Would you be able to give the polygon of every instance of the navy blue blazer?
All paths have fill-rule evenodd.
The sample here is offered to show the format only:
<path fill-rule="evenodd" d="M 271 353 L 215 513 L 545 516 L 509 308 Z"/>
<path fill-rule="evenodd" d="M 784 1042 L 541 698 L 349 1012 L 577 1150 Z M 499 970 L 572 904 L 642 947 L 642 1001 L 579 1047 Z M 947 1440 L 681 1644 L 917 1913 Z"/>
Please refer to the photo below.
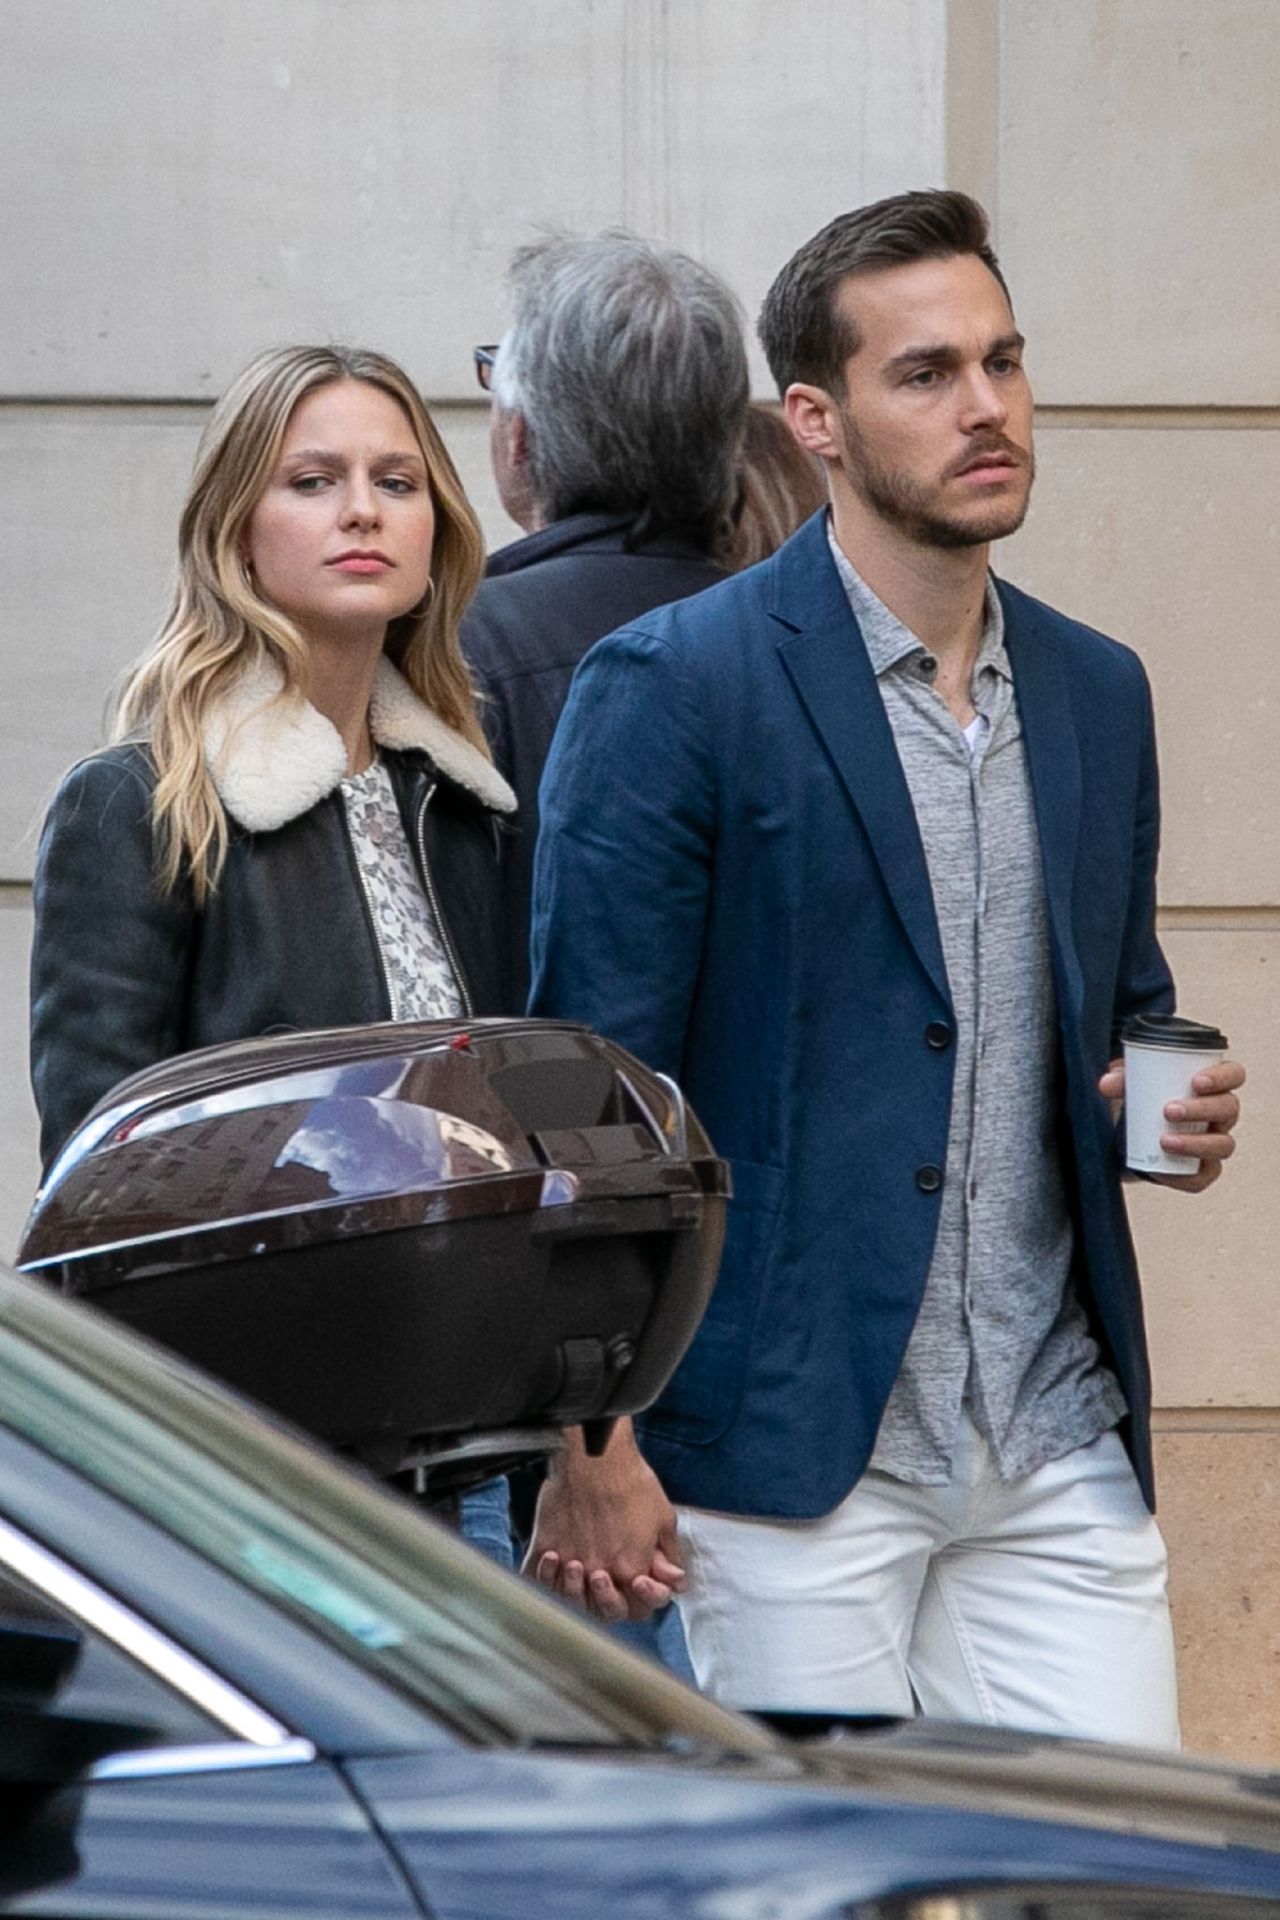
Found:
<path fill-rule="evenodd" d="M 834 1508 L 863 1473 L 921 1301 L 935 1239 L 951 1102 L 954 1050 L 931 1047 L 925 1030 L 954 1018 L 921 839 L 888 719 L 818 514 L 764 564 L 600 640 L 578 670 L 543 778 L 533 920 L 534 1012 L 583 1019 L 679 1081 L 733 1171 L 735 1190 L 721 1274 L 701 1329 L 669 1388 L 641 1425 L 645 1450 L 674 1500 L 758 1516 L 813 1517 Z M 1076 1228 L 1076 1282 L 1130 1407 L 1124 1433 L 1148 1504 L 1152 1505 L 1149 1373 L 1141 1301 L 1109 1111 L 1096 1089 L 1127 1015 L 1173 1008 L 1172 981 L 1154 931 L 1159 812 L 1152 706 L 1144 670 L 1131 651 L 1000 583 L 1043 860 L 1060 1033 L 1061 1143 Z"/>

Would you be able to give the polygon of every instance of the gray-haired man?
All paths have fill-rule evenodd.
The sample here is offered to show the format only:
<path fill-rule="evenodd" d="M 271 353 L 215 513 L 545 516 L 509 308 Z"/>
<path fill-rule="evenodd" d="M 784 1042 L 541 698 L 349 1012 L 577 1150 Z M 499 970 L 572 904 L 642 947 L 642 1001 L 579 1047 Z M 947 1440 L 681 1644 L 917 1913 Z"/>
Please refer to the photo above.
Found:
<path fill-rule="evenodd" d="M 476 349 L 481 382 L 493 395 L 491 454 L 500 496 L 527 536 L 496 554 L 462 627 L 463 648 L 486 700 L 485 717 L 496 759 L 519 797 L 511 855 L 510 917 L 513 1002 L 528 989 L 527 926 L 539 780 L 573 670 L 595 640 L 654 608 L 699 592 L 725 576 L 715 557 L 729 528 L 748 399 L 748 379 L 739 308 L 731 291 L 714 273 L 681 253 L 622 233 L 542 240 L 517 252 L 509 276 L 515 318 L 499 349 Z"/>

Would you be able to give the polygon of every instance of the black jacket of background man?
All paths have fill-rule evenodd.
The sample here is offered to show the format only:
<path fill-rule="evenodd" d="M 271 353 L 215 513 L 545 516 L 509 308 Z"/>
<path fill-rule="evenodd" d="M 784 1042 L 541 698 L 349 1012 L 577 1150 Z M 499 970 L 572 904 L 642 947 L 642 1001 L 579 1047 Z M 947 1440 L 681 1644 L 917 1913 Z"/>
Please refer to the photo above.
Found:
<path fill-rule="evenodd" d="M 538 790 L 544 763 L 574 670 L 596 640 L 657 607 L 695 594 L 725 578 L 725 571 L 692 542 L 669 532 L 628 549 L 627 535 L 635 520 L 632 514 L 578 514 L 526 537 L 494 554 L 462 625 L 462 643 L 483 701 L 482 714 L 495 760 L 518 797 L 508 845 L 507 926 L 511 940 L 510 975 L 518 993 L 528 990 L 527 939 L 533 852 L 538 823 Z"/>

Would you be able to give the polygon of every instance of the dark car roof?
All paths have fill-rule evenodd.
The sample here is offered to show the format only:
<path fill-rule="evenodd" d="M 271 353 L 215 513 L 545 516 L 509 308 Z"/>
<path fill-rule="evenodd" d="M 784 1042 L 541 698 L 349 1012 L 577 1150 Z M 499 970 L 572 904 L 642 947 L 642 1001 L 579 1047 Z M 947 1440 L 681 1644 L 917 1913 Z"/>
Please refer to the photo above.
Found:
<path fill-rule="evenodd" d="M 769 1715 L 774 1727 L 792 1738 L 771 1738 L 762 1725 L 692 1696 L 665 1674 L 592 1637 L 580 1651 L 625 1663 L 627 1687 L 651 1692 L 659 1719 L 675 1700 L 670 1727 L 695 1749 L 684 1763 L 841 1794 L 1161 1839 L 1210 1848 L 1243 1847 L 1280 1855 L 1280 1775 L 1069 1739 L 926 1721 L 823 1721 L 822 1716 Z M 0 1329 L 68 1358 L 69 1366 L 91 1372 L 100 1349 L 99 1383 L 136 1372 L 138 1392 L 166 1405 L 166 1419 L 175 1419 L 184 1400 L 217 1435 L 223 1465 L 237 1431 L 252 1445 L 279 1451 L 295 1490 L 311 1468 L 319 1485 L 346 1471 L 312 1444 L 274 1420 L 259 1421 L 248 1404 L 184 1364 L 101 1317 L 0 1266 Z M 553 1637 L 581 1641 L 583 1631 L 547 1602 L 547 1626 Z M 473 1578 L 485 1587 L 502 1576 L 479 1564 Z M 388 1523 L 402 1528 L 399 1504 L 388 1502 Z M 650 1750 L 645 1764 L 677 1762 Z M 363 1497 L 379 1504 L 380 1492 L 367 1484 Z M 540 1604 L 529 1590 L 521 1606 Z M 437 1552 L 456 1552 L 442 1537 Z"/>

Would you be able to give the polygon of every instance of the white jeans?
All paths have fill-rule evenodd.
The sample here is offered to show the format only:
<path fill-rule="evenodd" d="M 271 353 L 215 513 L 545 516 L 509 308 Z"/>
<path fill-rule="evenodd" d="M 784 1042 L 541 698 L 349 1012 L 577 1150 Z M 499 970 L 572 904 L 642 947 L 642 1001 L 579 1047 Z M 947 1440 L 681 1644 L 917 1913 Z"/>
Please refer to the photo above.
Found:
<path fill-rule="evenodd" d="M 1179 1745 L 1174 1648 L 1167 1604 L 1165 1547 L 1114 1432 L 1008 1485 L 1000 1484 L 987 1446 L 966 1418 L 947 1487 L 919 1487 L 870 1471 L 833 1512 L 815 1521 L 760 1520 L 695 1509 L 679 1511 L 689 1588 L 679 1603 L 699 1684 L 716 1698 L 741 1707 L 930 1715 L 1162 1747 Z"/>

